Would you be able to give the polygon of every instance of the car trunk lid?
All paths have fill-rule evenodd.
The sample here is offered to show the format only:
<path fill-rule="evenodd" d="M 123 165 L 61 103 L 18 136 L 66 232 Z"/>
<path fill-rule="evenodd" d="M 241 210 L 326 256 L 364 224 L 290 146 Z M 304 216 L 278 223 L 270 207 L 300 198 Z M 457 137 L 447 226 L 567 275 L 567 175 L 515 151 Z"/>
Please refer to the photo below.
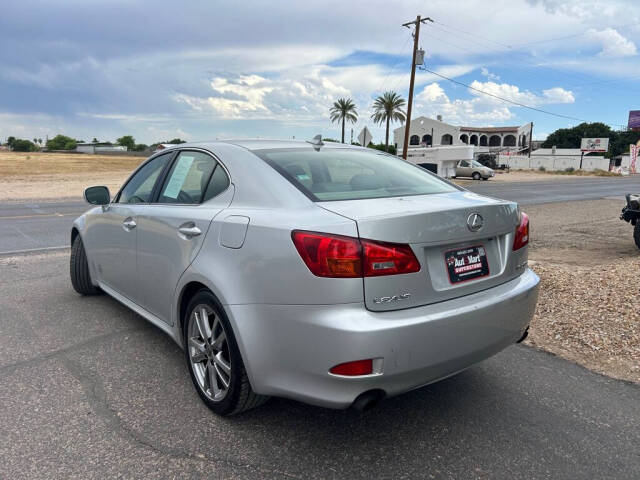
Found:
<path fill-rule="evenodd" d="M 485 197 L 465 190 L 440 194 L 326 202 L 318 202 L 319 206 L 357 222 L 359 237 L 376 241 L 409 244 L 421 264 L 421 270 L 415 273 L 364 278 L 365 303 L 370 310 L 390 310 L 413 307 L 446 300 L 470 294 L 497 285 L 517 276 L 512 259 L 512 247 L 514 231 L 518 224 L 518 212 L 516 203 Z M 454 265 L 456 258 L 461 267 Z"/>

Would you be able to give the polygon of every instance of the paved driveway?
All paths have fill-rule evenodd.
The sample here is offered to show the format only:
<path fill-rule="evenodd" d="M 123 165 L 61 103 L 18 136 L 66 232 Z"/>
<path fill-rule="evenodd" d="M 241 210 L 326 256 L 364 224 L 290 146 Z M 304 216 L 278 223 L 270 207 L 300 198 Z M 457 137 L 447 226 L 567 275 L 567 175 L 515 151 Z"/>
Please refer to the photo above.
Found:
<path fill-rule="evenodd" d="M 596 375 L 574 364 L 527 347 L 514 346 L 495 357 L 452 378 L 384 402 L 366 414 L 321 409 L 277 398 L 260 408 L 233 419 L 220 419 L 207 411 L 192 388 L 180 349 L 158 330 L 107 296 L 83 298 L 74 293 L 68 281 L 68 252 L 50 252 L 0 260 L 0 478 L 111 478 L 115 476 L 161 478 L 532 478 L 640 478 L 640 387 Z"/>

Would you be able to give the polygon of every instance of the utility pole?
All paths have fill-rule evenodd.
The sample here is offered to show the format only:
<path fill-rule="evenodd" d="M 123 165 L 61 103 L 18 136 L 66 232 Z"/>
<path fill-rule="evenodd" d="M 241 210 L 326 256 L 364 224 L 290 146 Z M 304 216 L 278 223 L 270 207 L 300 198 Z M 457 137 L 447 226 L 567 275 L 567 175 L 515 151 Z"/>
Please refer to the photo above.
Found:
<path fill-rule="evenodd" d="M 528 157 L 531 158 L 531 154 L 533 146 L 532 131 L 533 133 L 533 122 L 531 122 L 530 132 L 529 141 L 529 148 Z"/>
<path fill-rule="evenodd" d="M 410 29 L 410 25 L 415 25 L 414 40 L 414 45 L 412 59 L 412 63 L 409 94 L 405 127 L 405 131 L 403 147 L 403 153 L 402 157 L 406 160 L 407 156 L 408 147 L 412 105 L 414 85 L 415 78 L 416 56 L 418 48 L 420 25 L 428 21 L 433 22 L 433 20 L 428 17 L 422 19 L 420 15 L 418 15 L 415 21 L 407 22 L 402 25 Z"/>

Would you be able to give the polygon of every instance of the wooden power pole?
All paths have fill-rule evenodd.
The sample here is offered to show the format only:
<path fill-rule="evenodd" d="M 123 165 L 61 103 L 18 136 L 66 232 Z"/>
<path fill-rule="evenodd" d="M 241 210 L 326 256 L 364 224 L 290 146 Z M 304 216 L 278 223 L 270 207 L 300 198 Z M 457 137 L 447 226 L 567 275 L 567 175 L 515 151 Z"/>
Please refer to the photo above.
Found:
<path fill-rule="evenodd" d="M 414 43 L 412 59 L 412 63 L 409 92 L 405 130 L 403 149 L 403 154 L 402 156 L 406 161 L 408 148 L 412 106 L 415 77 L 416 57 L 418 48 L 420 25 L 428 21 L 434 21 L 428 17 L 422 19 L 419 14 L 415 20 L 402 25 L 410 29 L 410 25 L 415 25 L 414 39 Z"/>

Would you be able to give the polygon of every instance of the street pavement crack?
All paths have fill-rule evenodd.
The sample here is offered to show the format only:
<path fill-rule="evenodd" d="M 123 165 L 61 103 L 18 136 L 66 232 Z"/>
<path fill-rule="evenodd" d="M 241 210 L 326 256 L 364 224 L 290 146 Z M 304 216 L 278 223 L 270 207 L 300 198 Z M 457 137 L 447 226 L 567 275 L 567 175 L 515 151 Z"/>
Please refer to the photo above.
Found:
<path fill-rule="evenodd" d="M 105 425 L 112 431 L 128 441 L 142 448 L 146 448 L 162 455 L 167 455 L 175 458 L 191 460 L 202 462 L 222 463 L 231 467 L 249 469 L 261 475 L 270 475 L 276 474 L 292 478 L 304 478 L 269 466 L 239 462 L 222 455 L 215 456 L 198 454 L 160 444 L 147 437 L 142 433 L 131 428 L 123 422 L 117 411 L 109 406 L 105 389 L 99 377 L 85 371 L 82 367 L 67 356 L 68 350 L 58 353 L 57 358 L 67 370 L 80 384 L 95 414 L 104 421 Z"/>

